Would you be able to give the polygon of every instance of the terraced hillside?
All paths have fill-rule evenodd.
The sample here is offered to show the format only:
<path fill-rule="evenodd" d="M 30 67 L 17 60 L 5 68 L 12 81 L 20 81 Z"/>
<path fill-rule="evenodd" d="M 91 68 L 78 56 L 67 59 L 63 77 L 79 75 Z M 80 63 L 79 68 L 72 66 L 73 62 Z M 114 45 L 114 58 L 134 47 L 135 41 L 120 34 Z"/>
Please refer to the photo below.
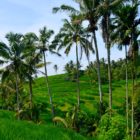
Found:
<path fill-rule="evenodd" d="M 74 82 L 68 81 L 66 80 L 66 76 L 67 75 L 64 74 L 60 75 L 50 76 L 49 78 L 53 99 L 55 106 L 56 114 L 57 116 L 61 116 L 60 113 L 66 112 L 77 103 L 77 98 L 76 100 L 77 95 L 76 90 L 76 83 Z M 99 98 L 98 91 L 98 87 L 97 83 L 95 83 L 92 85 L 90 84 L 89 79 L 88 77 L 84 75 L 80 78 L 81 102 L 81 109 L 86 112 L 94 115 L 97 113 Z M 45 79 L 42 77 L 37 79 L 36 79 L 34 84 L 33 87 L 33 92 L 36 102 L 41 103 L 47 104 L 48 107 L 45 113 L 46 114 L 48 114 L 49 106 L 49 101 L 47 92 L 47 88 L 45 83 Z M 121 111 L 125 106 L 124 107 L 125 101 L 125 81 L 116 81 L 114 82 L 113 83 L 113 108 L 118 110 Z M 103 99 L 106 104 L 108 103 L 108 85 L 107 83 L 102 86 L 104 95 Z M 129 93 L 131 93 L 131 88 L 130 84 L 131 84 L 129 81 Z"/>

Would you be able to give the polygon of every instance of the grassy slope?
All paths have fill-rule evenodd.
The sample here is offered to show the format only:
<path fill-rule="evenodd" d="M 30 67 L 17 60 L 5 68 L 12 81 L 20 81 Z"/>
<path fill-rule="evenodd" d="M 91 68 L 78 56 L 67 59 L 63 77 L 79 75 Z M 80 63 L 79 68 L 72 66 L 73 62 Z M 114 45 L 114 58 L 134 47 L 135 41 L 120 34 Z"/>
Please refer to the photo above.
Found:
<path fill-rule="evenodd" d="M 66 75 L 62 75 L 50 76 L 49 79 L 53 96 L 53 100 L 58 111 L 59 108 L 58 114 L 55 115 L 60 115 L 59 112 L 68 111 L 68 109 L 72 106 L 77 103 L 77 101 L 76 96 L 77 98 L 76 89 L 76 84 L 75 82 L 65 81 Z M 89 79 L 85 76 L 82 76 L 80 79 L 81 99 L 81 109 L 87 112 L 89 112 L 93 114 L 96 114 L 97 110 L 97 104 L 99 101 L 98 89 L 98 85 L 96 84 L 91 86 L 89 83 Z M 125 103 L 125 81 L 118 81 L 113 83 L 113 108 L 116 109 L 120 109 Z M 43 78 L 39 78 L 35 80 L 35 84 L 33 86 L 34 90 L 33 90 L 36 101 L 39 102 L 50 103 L 47 101 L 49 101 L 47 92 L 47 88 L 45 83 L 45 79 Z M 108 102 L 108 85 L 106 84 L 104 84 L 102 88 L 103 89 L 104 97 L 104 101 Z M 131 92 L 131 88 L 129 83 L 129 93 Z"/>
<path fill-rule="evenodd" d="M 6 111 L 0 111 L 0 140 L 85 140 L 87 139 L 81 136 L 82 135 L 76 134 L 76 133 L 69 130 L 68 130 L 61 128 L 50 125 L 36 125 L 30 122 L 22 121 L 18 121 L 14 119 L 14 115 L 10 112 Z"/>
<path fill-rule="evenodd" d="M 49 120 L 51 115 L 50 116 L 49 107 L 50 109 L 48 100 L 49 102 L 47 91 L 47 89 L 44 78 L 37 78 L 33 86 L 33 94 L 36 102 L 41 103 L 47 103 L 47 110 L 41 114 L 42 118 L 42 119 L 47 121 L 47 125 L 37 125 L 27 122 L 22 121 L 17 121 L 12 117 L 13 115 L 6 112 L 0 111 L 0 140 L 47 140 L 45 139 L 54 140 L 84 140 L 85 138 L 71 131 L 63 129 L 64 128 L 55 127 L 51 125 Z M 69 110 L 70 107 L 77 103 L 76 97 L 76 83 L 68 81 L 65 81 L 66 75 L 55 75 L 57 76 L 53 76 L 49 77 L 51 88 L 53 95 L 53 100 L 55 105 L 55 109 L 57 109 L 56 115 L 61 117 L 61 112 L 65 112 Z M 87 112 L 89 112 L 93 114 L 96 114 L 97 110 L 97 104 L 99 100 L 98 89 L 98 85 L 90 85 L 87 77 L 86 76 L 82 76 L 80 80 L 81 96 L 81 109 Z M 125 100 L 125 81 L 119 81 L 114 83 L 113 84 L 113 108 L 120 109 L 124 106 Z M 107 84 L 103 85 L 104 100 L 108 103 L 108 86 Z M 131 88 L 129 83 L 129 93 L 131 92 Z M 28 90 L 28 85 L 26 85 L 26 86 Z"/>

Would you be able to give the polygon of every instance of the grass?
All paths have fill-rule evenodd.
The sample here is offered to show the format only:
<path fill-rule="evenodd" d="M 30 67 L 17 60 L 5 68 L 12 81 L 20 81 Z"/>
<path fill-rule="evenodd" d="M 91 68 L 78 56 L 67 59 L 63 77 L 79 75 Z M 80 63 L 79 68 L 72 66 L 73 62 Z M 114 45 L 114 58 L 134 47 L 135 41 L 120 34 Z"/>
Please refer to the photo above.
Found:
<path fill-rule="evenodd" d="M 47 89 L 44 76 L 40 78 L 35 79 L 33 86 L 33 94 L 34 102 L 41 104 L 42 103 L 46 105 L 45 110 L 41 112 L 40 118 L 44 125 L 37 125 L 30 122 L 23 121 L 19 121 L 15 120 L 14 114 L 12 112 L 4 111 L 0 111 L 0 140 L 86 140 L 86 138 L 72 131 L 63 128 L 57 127 L 52 125 L 50 119 L 51 119 L 49 102 L 49 98 L 47 93 Z M 60 75 L 52 76 L 49 77 L 50 86 L 56 113 L 55 115 L 58 116 L 64 117 L 63 115 L 68 111 L 75 105 L 77 104 L 76 82 L 66 81 L 66 77 L 65 73 Z M 97 110 L 99 107 L 97 106 L 99 102 L 98 87 L 97 83 L 91 86 L 88 79 L 84 74 L 80 79 L 81 109 L 82 110 L 93 115 L 97 115 Z M 120 109 L 124 108 L 125 100 L 125 81 L 115 81 L 117 82 L 113 82 L 113 107 L 115 110 L 122 111 Z M 108 96 L 108 84 L 104 84 L 102 87 L 104 96 L 103 97 L 104 102 L 108 102 L 109 97 Z M 129 94 L 131 94 L 131 83 L 129 80 Z M 26 83 L 25 87 L 28 92 L 28 86 Z"/>
<path fill-rule="evenodd" d="M 18 121 L 14 119 L 14 114 L 10 112 L 6 111 L 0 111 L 0 140 L 87 140 L 86 138 L 72 131 L 62 128 L 57 127 L 52 125 L 43 125 L 39 124 L 37 125 L 31 122 L 23 121 Z"/>
<path fill-rule="evenodd" d="M 65 112 L 67 111 L 77 103 L 76 83 L 74 82 L 64 80 L 66 79 L 66 75 L 64 74 L 60 74 L 62 75 L 50 76 L 49 79 L 50 84 L 53 100 L 56 109 L 59 109 L 59 111 Z M 96 114 L 98 106 L 99 101 L 98 86 L 96 82 L 95 85 L 93 85 L 89 84 L 89 82 L 88 78 L 84 75 L 81 77 L 80 78 L 80 87 L 81 93 L 80 91 L 81 97 L 81 109 L 86 112 L 90 112 L 92 114 Z M 125 100 L 125 81 L 115 81 L 117 82 L 113 82 L 113 108 L 115 109 L 119 109 L 119 108 L 124 106 Z M 43 102 L 47 104 L 49 109 L 49 100 L 47 92 L 47 89 L 44 77 L 42 77 L 35 80 L 35 84 L 33 86 L 34 99 L 38 102 Z M 104 97 L 103 96 L 104 102 L 108 103 L 109 98 L 108 95 L 108 84 L 105 84 L 102 86 Z M 131 88 L 130 83 L 129 81 L 129 93 L 131 92 Z M 60 116 L 59 112 L 57 115 L 58 116 Z M 47 112 L 45 113 L 50 113 L 48 112 Z"/>

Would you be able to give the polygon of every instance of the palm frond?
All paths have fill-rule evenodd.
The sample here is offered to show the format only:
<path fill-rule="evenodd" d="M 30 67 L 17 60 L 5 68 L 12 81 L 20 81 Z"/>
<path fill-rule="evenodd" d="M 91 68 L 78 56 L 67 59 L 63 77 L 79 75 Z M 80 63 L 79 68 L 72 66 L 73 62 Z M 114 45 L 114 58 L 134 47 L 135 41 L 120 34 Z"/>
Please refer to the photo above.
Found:
<path fill-rule="evenodd" d="M 67 5 L 62 5 L 59 7 L 54 7 L 53 9 L 53 13 L 62 12 L 64 11 L 69 13 L 70 14 L 75 14 L 79 13 L 79 11 L 72 7 Z"/>

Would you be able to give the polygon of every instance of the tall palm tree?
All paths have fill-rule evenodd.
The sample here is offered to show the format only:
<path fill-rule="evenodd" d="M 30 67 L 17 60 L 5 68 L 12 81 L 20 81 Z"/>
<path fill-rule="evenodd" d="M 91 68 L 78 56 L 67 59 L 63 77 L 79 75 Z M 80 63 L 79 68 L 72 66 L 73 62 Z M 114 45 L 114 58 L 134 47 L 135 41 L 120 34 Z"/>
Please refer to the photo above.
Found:
<path fill-rule="evenodd" d="M 81 57 L 83 52 L 84 51 L 87 57 L 88 58 L 89 58 L 89 54 L 90 50 L 92 52 L 94 51 L 92 47 L 91 48 L 91 43 L 88 41 L 87 36 L 88 36 L 85 29 L 82 27 L 81 23 L 76 24 L 74 18 L 76 17 L 72 15 L 70 18 L 71 18 L 71 21 L 70 21 L 66 19 L 62 20 L 64 21 L 63 27 L 60 30 L 56 37 L 55 36 L 56 43 L 58 40 L 58 50 L 65 48 L 65 52 L 67 55 L 71 52 L 70 51 L 74 44 L 75 45 L 76 61 L 77 77 L 77 107 L 80 108 L 80 92 L 79 71 L 79 48 L 81 51 Z"/>
<path fill-rule="evenodd" d="M 96 32 L 98 29 L 97 24 L 100 17 L 100 15 L 99 17 L 97 13 L 96 15 L 96 11 L 95 13 L 97 7 L 99 6 L 101 1 L 99 0 L 73 0 L 76 1 L 78 4 L 79 2 L 80 12 L 80 19 L 84 21 L 85 20 L 87 20 L 89 23 L 88 27 L 88 31 L 92 33 L 92 39 L 94 43 L 95 49 L 96 59 L 97 63 L 96 67 L 97 67 L 98 85 L 100 100 L 100 116 L 102 113 L 103 97 L 102 89 L 101 78 L 100 65 L 99 54 L 97 40 L 96 36 Z"/>
<path fill-rule="evenodd" d="M 111 41 L 112 39 L 113 43 L 118 44 L 118 48 L 121 50 L 122 50 L 122 46 L 126 47 L 125 48 L 125 58 L 126 74 L 126 112 L 127 128 L 126 126 L 127 133 L 128 135 L 129 129 L 129 116 L 128 109 L 129 111 L 128 98 L 128 52 L 127 48 L 130 44 L 130 37 L 128 33 L 127 33 L 129 29 L 129 25 L 128 24 L 131 17 L 130 18 L 130 14 L 131 10 L 130 12 L 131 6 L 129 5 L 125 5 L 127 6 L 123 6 L 115 12 L 115 19 L 113 21 L 113 25 L 115 25 L 113 31 L 114 31 L 111 35 Z"/>
<path fill-rule="evenodd" d="M 29 81 L 29 93 L 30 97 L 29 95 L 30 99 L 29 97 L 30 103 L 30 109 L 32 109 L 33 104 L 32 97 L 33 99 L 32 95 L 33 97 L 32 85 L 33 79 L 32 75 L 36 73 L 36 64 L 39 63 L 40 59 L 40 57 L 39 53 L 36 52 L 37 48 L 37 44 L 38 38 L 34 33 L 28 33 L 24 35 L 24 39 L 25 47 L 26 47 L 24 53 L 25 56 L 26 54 L 25 62 L 27 66 L 27 70 L 26 70 L 25 74 L 27 77 Z M 32 112 L 31 114 L 31 119 L 32 117 Z"/>
<path fill-rule="evenodd" d="M 123 1 L 121 0 L 101 0 L 100 5 L 101 6 L 98 6 L 96 10 L 96 14 L 98 14 L 101 18 L 101 23 L 100 23 L 102 31 L 103 41 L 104 39 L 106 50 L 107 48 L 107 52 L 108 68 L 108 72 L 109 88 L 109 108 L 111 111 L 112 107 L 112 76 L 111 67 L 110 56 L 111 40 L 110 36 L 111 30 L 110 25 L 111 27 L 111 15 L 118 7 Z"/>
<path fill-rule="evenodd" d="M 40 32 L 39 39 L 39 47 L 38 47 L 40 51 L 40 52 L 42 55 L 44 59 L 44 68 L 46 80 L 47 87 L 48 89 L 48 93 L 51 107 L 52 117 L 53 118 L 55 114 L 54 113 L 54 109 L 52 97 L 50 86 L 48 76 L 47 67 L 46 56 L 46 52 L 49 52 L 55 54 L 53 53 L 58 54 L 54 52 L 54 48 L 48 43 L 50 43 L 49 41 L 51 37 L 54 33 L 53 30 L 49 30 L 45 27 L 44 27 L 38 31 Z"/>
<path fill-rule="evenodd" d="M 126 64 L 126 107 L 127 125 L 127 134 L 129 130 L 128 121 L 129 117 L 128 116 L 128 78 L 127 73 L 128 69 L 127 58 L 127 46 L 129 45 L 131 50 L 131 54 L 135 54 L 133 55 L 131 55 L 133 61 L 137 61 L 133 59 L 137 59 L 138 47 L 137 38 L 139 35 L 139 33 L 137 31 L 137 26 L 139 23 L 139 19 L 137 19 L 138 7 L 138 3 L 134 3 L 136 4 L 132 6 L 133 5 L 128 4 L 124 6 L 120 7 L 120 9 L 115 12 L 115 14 L 116 18 L 114 19 L 115 27 L 113 34 L 113 39 L 115 42 L 115 43 L 119 44 L 119 45 L 121 48 L 123 44 L 125 46 Z M 132 103 L 132 129 L 132 138 L 133 140 L 133 136 L 134 130 L 133 132 L 134 126 L 133 122 L 134 116 L 133 105 L 134 87 L 134 75 L 133 78 L 133 83 L 132 88 L 133 86 Z M 132 74 L 133 76 L 135 72 L 134 69 L 136 68 L 132 68 Z M 133 37 L 134 35 L 135 37 L 134 39 Z M 135 67 L 134 65 L 133 67 Z M 133 36 L 132 35 L 133 33 Z"/>
<path fill-rule="evenodd" d="M 5 72 L 4 70 L 3 75 L 7 75 L 8 76 L 11 72 L 14 73 L 16 81 L 16 86 L 15 84 L 16 89 L 16 93 L 17 107 L 17 112 L 19 113 L 20 108 L 19 87 L 19 78 L 20 78 L 22 74 L 22 70 L 25 68 L 22 66 L 25 66 L 23 61 L 25 57 L 24 57 L 23 53 L 25 46 L 22 40 L 23 39 L 23 35 L 21 34 L 13 33 L 11 32 L 7 34 L 6 37 L 9 43 L 9 46 L 2 42 L 0 42 L 0 55 L 6 63 L 7 61 L 8 63 L 5 67 Z M 19 115 L 18 118 L 19 120 Z"/>
<path fill-rule="evenodd" d="M 94 42 L 95 50 L 97 65 L 97 71 L 98 81 L 98 85 L 100 100 L 100 114 L 102 111 L 103 98 L 102 87 L 101 80 L 100 67 L 99 54 L 98 47 L 97 43 L 96 32 L 98 29 L 97 24 L 99 17 L 96 13 L 96 9 L 100 4 L 100 0 L 73 0 L 78 3 L 80 8 L 80 11 L 77 10 L 72 7 L 64 5 L 62 5 L 59 9 L 58 7 L 53 9 L 54 12 L 61 11 L 61 10 L 65 11 L 69 11 L 70 13 L 78 15 L 77 16 L 77 20 L 75 21 L 79 22 L 87 20 L 89 23 L 88 28 L 88 32 L 92 33 L 92 39 Z"/>
<path fill-rule="evenodd" d="M 138 48 L 139 50 L 138 43 L 138 39 L 137 41 L 139 34 L 140 36 L 140 33 L 138 29 L 138 25 L 140 24 L 140 19 L 137 20 L 138 8 L 139 4 L 140 4 L 138 0 L 136 0 L 132 2 L 132 6 L 131 6 L 132 8 L 130 12 L 131 17 L 129 23 L 130 27 L 129 25 L 130 39 L 130 44 L 129 57 L 131 57 L 132 63 L 132 98 L 131 96 L 132 100 L 131 113 L 131 139 L 133 140 L 134 138 L 134 101 L 135 85 L 135 77 L 138 58 Z"/>

